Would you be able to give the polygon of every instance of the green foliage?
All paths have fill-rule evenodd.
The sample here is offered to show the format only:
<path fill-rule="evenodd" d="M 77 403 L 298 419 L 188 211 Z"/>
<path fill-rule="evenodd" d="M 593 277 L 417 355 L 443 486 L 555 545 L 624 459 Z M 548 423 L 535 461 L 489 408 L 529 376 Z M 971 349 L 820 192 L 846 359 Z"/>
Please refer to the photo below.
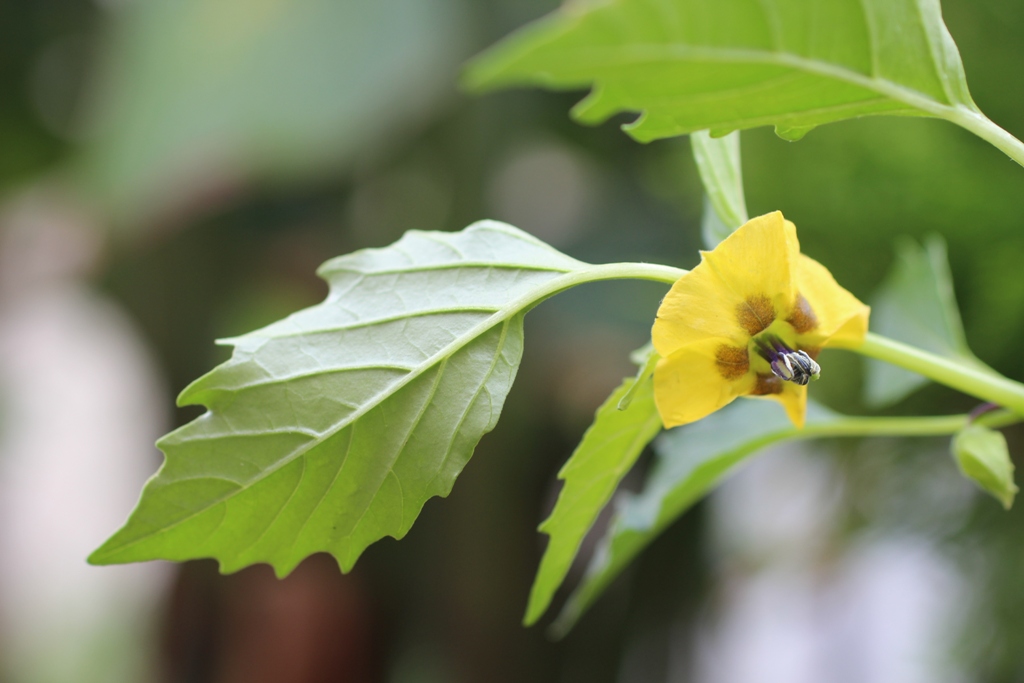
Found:
<path fill-rule="evenodd" d="M 872 301 L 871 330 L 880 334 L 985 371 L 987 367 L 973 355 L 966 342 L 949 269 L 945 243 L 940 236 L 932 236 L 926 240 L 923 247 L 908 238 L 898 241 L 896 247 L 896 260 L 889 275 Z M 865 398 L 869 404 L 878 407 L 893 404 L 929 381 L 925 377 L 881 361 L 868 359 L 865 381 Z"/>
<path fill-rule="evenodd" d="M 232 359 L 190 385 L 179 398 L 180 405 L 204 404 L 209 412 L 163 438 L 158 444 L 167 456 L 163 468 L 145 487 L 142 498 L 127 524 L 90 557 L 91 563 L 103 564 L 155 559 L 217 558 L 224 572 L 267 561 L 283 576 L 309 554 L 326 550 L 348 571 L 368 545 L 385 536 L 401 537 L 408 531 L 428 497 L 447 495 L 482 435 L 493 428 L 518 367 L 523 344 L 523 315 L 535 303 L 568 286 L 565 279 L 586 266 L 510 226 L 487 220 L 458 233 L 411 232 L 389 248 L 364 250 L 329 261 L 318 271 L 331 284 L 327 300 L 265 328 L 226 342 L 235 346 Z"/>
<path fill-rule="evenodd" d="M 346 572 L 372 542 L 406 535 L 428 498 L 447 495 L 480 439 L 495 425 L 521 358 L 524 314 L 540 300 L 607 270 L 670 283 L 683 271 L 644 263 L 588 267 L 509 226 L 485 221 L 456 234 L 412 232 L 392 246 L 333 259 L 320 269 L 332 288 L 326 302 L 235 340 L 232 359 L 186 388 L 178 402 L 208 407 L 207 413 L 159 442 L 168 457 L 125 526 L 89 558 L 99 564 L 155 559 L 217 558 L 223 572 L 266 561 L 283 577 L 311 552 L 330 552 Z M 527 28 L 476 60 L 466 81 L 479 89 L 522 83 L 594 90 L 573 112 L 583 123 L 598 123 L 621 111 L 641 112 L 626 129 L 641 142 L 688 133 L 706 194 L 703 237 L 710 248 L 747 219 L 737 130 L 773 124 L 779 136 L 795 141 L 819 124 L 878 114 L 945 117 L 1020 155 L 1021 145 L 984 118 L 969 96 L 958 52 L 942 22 L 938 0 L 608 0 L 580 1 Z M 216 170 L 279 178 L 351 159 L 405 122 L 403 104 L 436 96 L 457 41 L 442 0 L 403 0 L 335 7 L 320 0 L 296 0 L 239 14 L 236 0 L 209 3 L 154 1 L 132 10 L 121 34 L 143 58 L 123 61 L 108 91 L 117 117 L 102 116 L 89 154 L 99 199 L 117 215 L 152 202 L 162 186 L 213 160 Z M 751 454 L 782 440 L 834 435 L 959 433 L 953 447 L 962 470 L 1009 507 L 1016 490 L 1004 439 L 958 415 L 941 418 L 846 418 L 812 405 L 805 430 L 796 430 L 773 403 L 742 401 L 663 437 L 645 490 L 624 500 L 586 574 L 553 628 L 563 634 L 640 551 Z M 540 527 L 550 538 L 531 593 L 524 622 L 533 624 L 546 612 L 591 527 L 640 453 L 661 429 L 649 379 L 658 356 L 648 347 L 638 353 L 639 374 L 612 393 L 559 476 L 565 483 L 553 513 Z M 896 268 L 877 299 L 871 329 L 909 343 L 913 348 L 873 341 L 873 353 L 985 398 L 990 392 L 1024 401 L 1024 388 L 991 376 L 965 343 L 942 243 L 933 239 L 923 248 L 903 243 Z M 866 393 L 875 405 L 898 400 L 926 380 L 905 370 L 871 364 Z M 147 134 L 154 112 L 177 114 L 159 137 Z M 217 23 L 242 16 L 234 42 L 221 41 Z M 316 70 L 323 62 L 351 65 L 343 78 Z M 287 52 L 301 77 L 278 67 Z M 406 68 L 415 53 L 418 70 Z"/>
<path fill-rule="evenodd" d="M 574 117 L 585 123 L 598 123 L 621 111 L 643 112 L 626 130 L 641 142 L 709 129 L 715 134 L 771 124 L 782 138 L 796 140 L 820 124 L 866 115 L 927 115 L 959 120 L 965 112 L 980 115 L 969 94 L 959 53 L 943 22 L 938 0 L 769 0 L 761 3 L 750 0 L 613 0 L 597 3 L 572 3 L 510 37 L 477 59 L 465 78 L 470 86 L 481 89 L 528 83 L 564 89 L 594 86 L 590 95 L 573 109 Z"/>
<path fill-rule="evenodd" d="M 551 536 L 533 585 L 524 622 L 528 625 L 535 623 L 548 607 L 555 592 L 566 576 L 585 536 L 621 481 L 645 447 L 663 428 L 654 402 L 653 385 L 645 363 L 638 379 L 628 379 L 612 393 L 597 412 L 595 420 L 570 458 L 558 475 L 565 483 L 552 514 L 539 528 Z M 628 393 L 631 399 L 625 409 L 619 406 Z"/>
<path fill-rule="evenodd" d="M 776 406 L 762 400 L 738 401 L 696 423 L 668 431 L 655 442 L 656 462 L 641 492 L 635 496 L 622 499 L 607 533 L 594 555 L 582 581 L 572 594 L 552 628 L 555 635 L 564 635 L 632 560 L 672 523 L 717 485 L 740 463 L 767 445 L 802 435 Z M 808 405 L 807 430 L 830 425 L 844 418 L 812 403 Z"/>
<path fill-rule="evenodd" d="M 1018 489 L 1013 480 L 1014 467 L 1010 458 L 1006 438 L 999 432 L 977 424 L 972 424 L 956 434 L 951 444 L 953 454 L 963 475 L 976 483 L 984 490 L 1000 501 L 1004 508 L 1010 509 Z"/>
<path fill-rule="evenodd" d="M 705 191 L 702 237 L 706 247 L 711 249 L 749 219 L 743 189 L 739 131 L 714 139 L 705 131 L 699 131 L 690 135 L 692 151 Z"/>
<path fill-rule="evenodd" d="M 294 178 L 330 166 L 342 165 L 383 146 L 446 97 L 467 43 L 460 10 L 454 0 L 386 0 L 347 2 L 324 0 L 285 0 L 253 3 L 248 0 L 154 0 L 125 5 L 99 77 L 104 83 L 94 107 L 95 130 L 87 142 L 83 163 L 91 196 L 117 217 L 132 218 L 207 187 L 212 179 L 233 184 L 256 179 Z"/>
<path fill-rule="evenodd" d="M 761 400 L 741 400 L 697 422 L 668 431 L 654 442 L 656 461 L 641 492 L 634 496 L 623 496 L 607 532 L 593 556 L 583 579 L 569 598 L 551 629 L 555 635 L 564 635 L 622 571 L 658 536 L 746 459 L 767 446 L 789 440 L 836 437 L 881 436 L 932 436 L 986 432 L 984 437 L 971 436 L 969 457 L 983 461 L 970 464 L 972 478 L 985 482 L 983 486 L 1011 499 L 1016 490 L 1012 482 L 1012 465 L 1005 456 L 1005 442 L 1000 434 L 989 429 L 1018 422 L 1020 417 L 1006 411 L 983 416 L 971 427 L 968 415 L 898 418 L 845 416 L 809 401 L 805 427 L 799 430 L 790 423 L 776 405 Z M 996 438 L 1001 442 L 1004 456 L 998 456 Z"/>

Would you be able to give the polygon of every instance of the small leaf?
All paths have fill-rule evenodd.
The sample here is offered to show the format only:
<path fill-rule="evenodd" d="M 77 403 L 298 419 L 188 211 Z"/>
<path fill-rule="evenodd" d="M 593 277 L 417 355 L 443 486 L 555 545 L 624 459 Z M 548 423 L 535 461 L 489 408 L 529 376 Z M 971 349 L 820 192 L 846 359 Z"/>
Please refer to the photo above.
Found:
<path fill-rule="evenodd" d="M 692 150 L 706 194 L 702 231 L 705 244 L 710 249 L 748 220 L 743 187 L 739 131 L 723 137 L 712 138 L 707 131 L 697 131 L 690 136 Z M 713 211 L 708 211 L 708 202 Z"/>
<path fill-rule="evenodd" d="M 548 607 L 555 592 L 566 576 L 584 538 L 622 479 L 632 466 L 644 448 L 663 428 L 654 402 L 653 383 L 649 376 L 639 381 L 628 408 L 620 410 L 619 403 L 637 381 L 629 378 L 607 399 L 597 412 L 596 418 L 579 445 L 558 475 L 565 483 L 552 514 L 540 527 L 550 538 L 531 591 L 524 623 L 528 625 L 535 623 Z"/>
<path fill-rule="evenodd" d="M 617 405 L 618 411 L 626 410 L 632 402 L 634 396 L 641 387 L 645 386 L 644 381 L 651 376 L 660 357 L 654 350 L 652 341 L 630 353 L 630 360 L 639 367 L 634 380 L 627 391 L 622 395 Z"/>
<path fill-rule="evenodd" d="M 698 422 L 668 431 L 654 443 L 657 459 L 643 490 L 635 496 L 621 498 L 611 525 L 595 553 L 583 579 L 570 597 L 552 628 L 554 636 L 564 635 L 624 568 L 665 529 L 717 485 L 744 460 L 766 446 L 790 438 L 811 435 L 815 428 L 833 423 L 844 418 L 813 403 L 809 403 L 806 431 L 797 430 L 777 407 L 764 401 L 747 400 L 736 402 Z"/>
<path fill-rule="evenodd" d="M 897 242 L 895 263 L 889 275 L 872 301 L 871 331 L 949 358 L 966 363 L 980 370 L 990 370 L 974 356 L 967 345 L 953 288 L 945 244 L 940 236 L 930 236 L 922 247 L 908 238 Z M 928 382 L 926 378 L 904 369 L 876 360 L 867 360 L 864 398 L 873 408 L 893 404 Z"/>
<path fill-rule="evenodd" d="M 1006 440 L 1002 433 L 977 424 L 972 424 L 956 434 L 952 441 L 952 451 L 962 474 L 973 481 L 999 501 L 1005 509 L 1010 509 L 1018 489 L 1013 480 L 1014 466 L 1010 458 Z"/>
<path fill-rule="evenodd" d="M 329 551 L 347 572 L 367 546 L 386 535 L 400 538 L 407 533 L 428 498 L 448 494 L 480 438 L 494 426 L 520 363 L 524 313 L 539 301 L 574 283 L 565 281 L 587 265 L 562 254 L 511 226 L 486 220 L 457 233 L 410 232 L 389 248 L 364 250 L 328 261 L 318 272 L 331 284 L 327 300 L 267 327 L 227 342 L 235 346 L 232 358 L 186 388 L 178 400 L 181 405 L 203 404 L 209 411 L 158 442 L 167 458 L 124 527 L 91 556 L 90 563 L 105 564 L 161 559 L 216 558 L 226 573 L 260 561 L 272 564 L 279 577 L 288 574 L 306 555 Z"/>
<path fill-rule="evenodd" d="M 959 53 L 943 22 L 939 0 L 715 0 L 609 0 L 570 3 L 506 39 L 473 61 L 465 79 L 470 88 L 489 89 L 518 84 L 533 84 L 559 89 L 594 88 L 572 112 L 583 123 L 600 123 L 618 112 L 642 112 L 638 119 L 623 128 L 641 142 L 709 129 L 715 134 L 772 124 L 783 138 L 797 140 L 817 125 L 855 117 L 879 114 L 944 117 L 959 123 L 981 115 L 969 94 Z"/>

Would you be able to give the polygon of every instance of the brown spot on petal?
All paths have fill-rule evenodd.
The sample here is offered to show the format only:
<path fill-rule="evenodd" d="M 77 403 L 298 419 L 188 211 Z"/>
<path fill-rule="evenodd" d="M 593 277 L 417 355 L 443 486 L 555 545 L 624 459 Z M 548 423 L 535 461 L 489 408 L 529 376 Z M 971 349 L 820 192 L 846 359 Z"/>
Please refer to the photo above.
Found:
<path fill-rule="evenodd" d="M 739 324 L 753 337 L 769 327 L 776 318 L 776 312 L 770 299 L 762 295 L 750 297 L 737 306 L 736 313 Z"/>
<path fill-rule="evenodd" d="M 818 323 L 816 315 L 808 302 L 801 294 L 797 294 L 792 313 L 787 317 L 786 321 L 791 324 L 795 331 L 799 334 L 807 333 L 817 327 Z"/>
<path fill-rule="evenodd" d="M 752 395 L 769 395 L 782 393 L 783 389 L 782 380 L 778 377 L 772 374 L 766 374 L 758 373 L 756 383 L 754 388 L 751 392 Z"/>
<path fill-rule="evenodd" d="M 727 380 L 735 380 L 745 375 L 749 369 L 749 361 L 748 354 L 746 349 L 722 344 L 716 351 L 716 365 L 722 377 Z"/>
<path fill-rule="evenodd" d="M 804 351 L 811 359 L 816 361 L 821 351 L 820 347 L 799 346 L 798 350 Z"/>

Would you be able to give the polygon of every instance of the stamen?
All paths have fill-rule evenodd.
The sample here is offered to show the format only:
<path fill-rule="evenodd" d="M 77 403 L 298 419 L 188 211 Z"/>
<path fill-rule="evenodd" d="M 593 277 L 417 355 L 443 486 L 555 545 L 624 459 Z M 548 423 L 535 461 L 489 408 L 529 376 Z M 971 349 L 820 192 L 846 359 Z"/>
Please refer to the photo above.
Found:
<path fill-rule="evenodd" d="M 759 354 L 768 363 L 773 374 L 783 380 L 793 382 L 802 386 L 807 385 L 811 379 L 818 379 L 820 375 L 820 367 L 804 350 L 794 350 L 789 347 L 778 337 L 774 335 L 765 335 L 754 340 Z"/>

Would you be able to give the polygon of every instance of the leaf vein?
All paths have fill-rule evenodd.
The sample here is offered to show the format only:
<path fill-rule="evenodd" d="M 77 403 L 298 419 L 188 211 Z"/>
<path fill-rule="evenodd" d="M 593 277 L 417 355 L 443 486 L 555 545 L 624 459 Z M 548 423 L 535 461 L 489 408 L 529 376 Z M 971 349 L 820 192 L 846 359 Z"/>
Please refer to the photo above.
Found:
<path fill-rule="evenodd" d="M 505 320 L 490 367 L 476 391 L 468 402 L 452 434 L 442 461 L 425 489 L 432 490 L 434 483 L 446 467 L 452 452 L 455 441 L 464 422 L 477 399 L 488 385 L 490 379 L 504 350 L 506 343 L 510 320 Z"/>
<path fill-rule="evenodd" d="M 486 305 L 474 306 L 461 305 L 448 307 L 429 309 L 391 316 L 359 321 L 328 327 L 309 328 L 278 334 L 264 334 L 250 333 L 243 338 L 252 339 L 256 338 L 272 340 L 285 339 L 368 328 L 378 325 L 410 319 L 428 317 L 435 315 L 441 315 L 465 313 L 492 313 L 500 310 L 500 306 Z"/>
<path fill-rule="evenodd" d="M 300 475 L 297 479 L 291 491 L 283 503 L 278 509 L 259 535 L 251 542 L 241 549 L 236 554 L 236 558 L 241 556 L 259 543 L 274 525 L 291 502 L 299 489 L 306 474 L 307 468 L 305 459 L 300 459 L 301 468 Z"/>
<path fill-rule="evenodd" d="M 449 359 L 445 358 L 440 364 L 429 392 L 422 404 L 415 418 L 406 431 L 402 441 L 395 451 L 388 465 L 388 473 L 393 473 L 394 464 L 400 458 L 413 434 L 417 428 L 435 396 Z M 353 535 L 380 493 L 383 487 L 383 481 L 388 477 L 385 473 L 385 478 L 378 484 L 373 496 L 360 515 L 351 526 L 349 531 L 344 538 L 349 539 Z"/>
<path fill-rule="evenodd" d="M 352 424 L 352 428 L 349 431 L 347 440 L 344 452 L 338 461 L 338 466 L 329 485 L 324 488 L 316 503 L 307 515 L 299 529 L 295 534 L 289 547 L 289 553 L 293 552 L 309 522 L 327 497 L 336 484 L 346 461 L 351 451 L 352 444 L 354 439 L 356 424 Z"/>
<path fill-rule="evenodd" d="M 881 77 L 874 73 L 868 76 L 831 62 L 818 61 L 788 52 L 770 52 L 765 50 L 684 45 L 662 45 L 635 43 L 616 49 L 616 59 L 597 59 L 593 53 L 600 54 L 604 51 L 584 50 L 574 51 L 578 58 L 585 58 L 588 69 L 595 70 L 604 67 L 616 67 L 659 59 L 695 62 L 755 63 L 789 67 L 857 85 L 897 100 L 933 115 L 937 116 L 954 108 L 950 105 L 938 102 L 926 94 L 904 85 Z M 629 55 L 625 60 L 620 57 L 624 54 Z"/>

